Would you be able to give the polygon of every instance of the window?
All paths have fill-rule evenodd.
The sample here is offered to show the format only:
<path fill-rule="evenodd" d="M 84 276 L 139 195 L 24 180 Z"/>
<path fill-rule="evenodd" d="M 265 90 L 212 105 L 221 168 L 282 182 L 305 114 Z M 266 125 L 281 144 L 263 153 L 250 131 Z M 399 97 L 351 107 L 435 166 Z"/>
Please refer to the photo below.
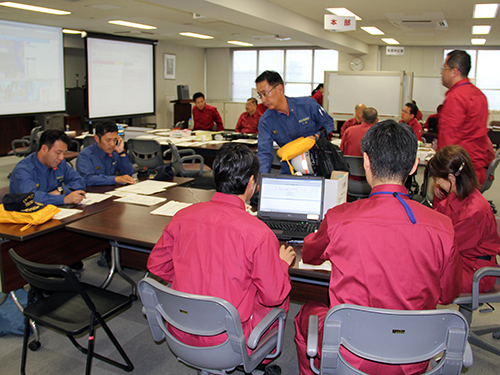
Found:
<path fill-rule="evenodd" d="M 273 70 L 279 72 L 284 81 L 285 94 L 292 97 L 301 96 L 309 96 L 314 88 L 324 80 L 324 71 L 338 70 L 338 51 L 321 49 L 272 49 L 250 50 L 233 50 L 232 101 L 246 101 L 250 97 L 255 86 L 255 78 L 265 70 Z"/>
<path fill-rule="evenodd" d="M 475 81 L 476 86 L 484 93 L 488 100 L 488 104 L 489 110 L 500 110 L 500 71 L 491 67 L 496 66 L 500 58 L 500 50 L 465 50 L 471 57 L 471 70 L 468 77 Z M 447 54 L 453 50 L 451 48 L 444 51 L 445 59 Z"/>

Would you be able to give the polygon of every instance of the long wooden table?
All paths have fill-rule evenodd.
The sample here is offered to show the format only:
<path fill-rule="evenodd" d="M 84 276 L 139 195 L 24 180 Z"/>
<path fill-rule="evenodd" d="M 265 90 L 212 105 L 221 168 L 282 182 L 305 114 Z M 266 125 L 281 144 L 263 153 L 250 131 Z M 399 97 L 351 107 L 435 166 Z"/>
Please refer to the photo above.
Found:
<path fill-rule="evenodd" d="M 170 221 L 171 217 L 153 215 L 149 213 L 158 206 L 148 207 L 125 204 L 119 204 L 99 213 L 66 225 L 66 230 L 78 234 L 114 242 L 115 246 L 120 249 L 119 257 L 121 265 L 137 269 L 145 269 L 149 253 L 161 236 L 164 228 Z M 289 270 L 292 281 L 292 299 L 303 302 L 313 300 L 328 303 L 328 289 L 330 273 L 325 271 L 307 270 L 298 269 L 298 265 L 301 258 L 301 246 L 295 245 L 297 253 L 297 259 Z M 158 195 L 173 200 L 191 203 L 210 200 L 215 191 L 174 187 Z"/>
<path fill-rule="evenodd" d="M 115 202 L 113 197 L 96 204 L 78 207 L 82 212 L 61 220 L 52 219 L 43 224 L 31 227 L 23 232 L 19 231 L 23 224 L 6 224 L 0 223 L 0 252 L 1 282 L 3 294 L 21 288 L 25 283 L 8 254 L 8 250 L 12 248 L 21 256 L 31 261 L 48 264 L 72 264 L 104 250 L 109 249 L 109 241 L 93 236 L 92 237 L 65 230 L 65 226 L 69 224 L 107 210 L 114 206 L 122 206 L 123 204 Z M 117 186 L 108 186 L 90 187 L 87 191 L 102 193 L 113 189 Z M 179 185 L 191 182 L 192 178 L 175 177 L 173 181 Z"/>

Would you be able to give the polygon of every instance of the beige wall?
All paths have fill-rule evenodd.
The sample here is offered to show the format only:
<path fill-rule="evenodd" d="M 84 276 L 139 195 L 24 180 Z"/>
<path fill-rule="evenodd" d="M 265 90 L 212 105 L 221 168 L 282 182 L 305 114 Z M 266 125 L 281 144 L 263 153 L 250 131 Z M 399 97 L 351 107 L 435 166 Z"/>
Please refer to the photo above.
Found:
<path fill-rule="evenodd" d="M 206 96 L 208 101 L 228 101 L 231 96 L 231 54 L 229 48 L 206 49 Z"/>
<path fill-rule="evenodd" d="M 444 56 L 444 47 L 405 47 L 405 52 L 403 56 L 387 56 L 385 46 L 380 48 L 380 54 L 381 70 L 392 71 L 403 70 L 409 72 L 413 72 L 415 76 L 426 77 L 439 77 L 441 73 L 441 68 L 443 64 Z"/>

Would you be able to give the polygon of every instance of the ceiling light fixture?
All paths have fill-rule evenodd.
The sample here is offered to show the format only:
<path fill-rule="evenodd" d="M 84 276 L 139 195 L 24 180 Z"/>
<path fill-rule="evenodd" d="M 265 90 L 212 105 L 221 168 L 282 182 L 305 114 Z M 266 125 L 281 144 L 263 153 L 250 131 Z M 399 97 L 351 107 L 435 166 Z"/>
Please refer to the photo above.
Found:
<path fill-rule="evenodd" d="M 235 45 L 244 46 L 253 46 L 253 44 L 245 42 L 237 41 L 233 40 L 231 41 L 227 41 L 227 43 Z"/>
<path fill-rule="evenodd" d="M 486 39 L 484 38 L 472 38 L 471 40 L 471 44 L 476 45 L 484 45 L 486 43 Z"/>
<path fill-rule="evenodd" d="M 361 29 L 368 33 L 372 35 L 385 35 L 385 33 L 376 27 L 372 26 L 362 26 Z"/>
<path fill-rule="evenodd" d="M 14 2 L 0 2 L 0 5 L 3 6 L 8 7 L 25 10 L 38 12 L 51 14 L 56 15 L 68 15 L 72 12 L 60 10 L 42 7 L 25 4 L 18 3 Z"/>
<path fill-rule="evenodd" d="M 214 37 L 212 36 L 201 34 L 189 32 L 181 32 L 180 35 L 190 37 L 202 39 L 214 39 Z"/>
<path fill-rule="evenodd" d="M 495 18 L 497 14 L 499 6 L 499 4 L 475 4 L 473 12 L 473 18 Z"/>
<path fill-rule="evenodd" d="M 82 34 L 83 32 L 83 31 L 68 29 L 62 29 L 62 32 L 66 34 Z"/>
<path fill-rule="evenodd" d="M 119 20 L 111 20 L 113 21 L 108 21 L 108 23 L 117 25 L 129 27 L 142 29 L 151 30 L 157 29 L 157 27 L 148 25 L 131 22 L 127 21 Z"/>
<path fill-rule="evenodd" d="M 393 38 L 381 38 L 381 40 L 388 44 L 393 45 L 399 45 L 400 43 L 398 41 Z"/>
<path fill-rule="evenodd" d="M 490 33 L 491 27 L 490 25 L 476 25 L 472 27 L 472 34 L 475 35 L 486 35 Z"/>
<path fill-rule="evenodd" d="M 356 20 L 359 21 L 363 19 L 346 8 L 326 8 L 326 10 L 338 16 L 347 17 L 355 17 Z"/>

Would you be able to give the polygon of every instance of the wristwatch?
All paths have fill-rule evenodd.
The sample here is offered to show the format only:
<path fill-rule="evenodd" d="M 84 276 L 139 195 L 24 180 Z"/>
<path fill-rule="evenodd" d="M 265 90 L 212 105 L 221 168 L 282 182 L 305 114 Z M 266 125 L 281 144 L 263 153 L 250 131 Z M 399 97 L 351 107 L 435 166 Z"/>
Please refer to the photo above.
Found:
<path fill-rule="evenodd" d="M 63 187 L 58 187 L 57 189 L 61 195 L 65 195 L 63 194 L 65 193 Z"/>
<path fill-rule="evenodd" d="M 126 154 L 126 151 L 124 150 L 121 152 L 117 154 L 121 156 Z"/>

